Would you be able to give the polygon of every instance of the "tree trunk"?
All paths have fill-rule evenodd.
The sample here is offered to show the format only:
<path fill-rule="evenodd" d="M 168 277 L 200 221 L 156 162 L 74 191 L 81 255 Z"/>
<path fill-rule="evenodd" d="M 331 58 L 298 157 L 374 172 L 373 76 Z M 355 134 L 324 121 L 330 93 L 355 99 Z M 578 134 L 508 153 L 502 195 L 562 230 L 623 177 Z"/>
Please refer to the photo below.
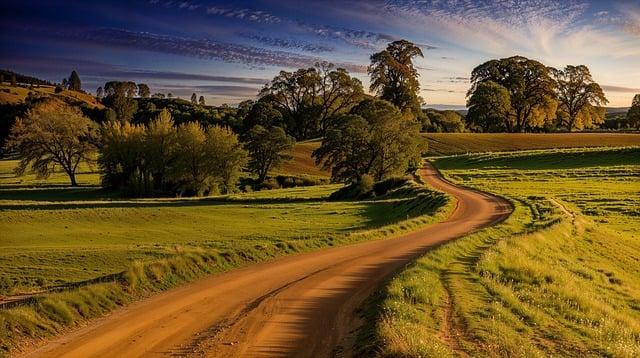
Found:
<path fill-rule="evenodd" d="M 68 175 L 70 179 L 72 188 L 73 187 L 77 187 L 78 185 L 75 177 L 75 173 L 71 172 L 69 172 Z"/>

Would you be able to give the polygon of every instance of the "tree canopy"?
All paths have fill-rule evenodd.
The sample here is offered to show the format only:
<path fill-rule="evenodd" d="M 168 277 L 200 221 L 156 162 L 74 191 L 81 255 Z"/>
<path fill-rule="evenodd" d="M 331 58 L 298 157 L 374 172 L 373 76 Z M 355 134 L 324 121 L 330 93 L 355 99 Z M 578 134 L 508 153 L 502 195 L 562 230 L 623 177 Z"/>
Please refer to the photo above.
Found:
<path fill-rule="evenodd" d="M 419 95 L 420 85 L 418 78 L 419 75 L 413 63 L 414 58 L 424 56 L 420 48 L 411 42 L 404 40 L 398 40 L 389 44 L 386 49 L 371 56 L 371 64 L 368 70 L 371 77 L 371 81 L 370 90 L 377 93 L 381 99 L 389 101 L 402 111 L 412 111 L 417 117 L 420 112 L 420 107 L 422 100 Z"/>
<path fill-rule="evenodd" d="M 72 186 L 78 186 L 75 175 L 79 164 L 83 161 L 90 161 L 96 149 L 97 132 L 95 123 L 85 117 L 79 109 L 62 104 L 45 102 L 31 109 L 24 118 L 17 119 L 12 129 L 7 145 L 8 151 L 16 152 L 20 158 L 20 162 L 15 170 L 18 175 L 23 175 L 27 168 L 31 167 L 38 177 L 46 179 L 57 167 L 61 167 L 69 177 Z"/>
<path fill-rule="evenodd" d="M 472 71 L 471 78 L 472 85 L 467 94 L 471 103 L 479 103 L 482 98 L 478 89 L 481 83 L 489 81 L 505 88 L 509 94 L 511 107 L 508 116 L 504 118 L 505 129 L 509 132 L 520 132 L 541 127 L 550 122 L 555 117 L 557 105 L 555 89 L 557 84 L 551 76 L 551 69 L 539 62 L 520 56 L 514 56 L 507 58 L 488 61 L 478 66 Z"/>
<path fill-rule="evenodd" d="M 77 91 L 81 91 L 81 82 L 80 78 L 75 70 L 73 70 L 70 75 L 67 83 L 70 90 Z"/>
<path fill-rule="evenodd" d="M 604 106 L 608 101 L 600 85 L 594 81 L 588 68 L 583 65 L 575 66 L 569 65 L 561 70 L 554 70 L 553 73 L 557 83 L 557 95 L 558 103 L 557 118 L 560 125 L 570 130 L 576 129 L 591 128 L 604 122 L 605 114 Z"/>
<path fill-rule="evenodd" d="M 627 113 L 626 119 L 626 123 L 628 127 L 635 128 L 640 130 L 640 94 L 636 94 L 633 99 L 632 104 L 630 108 Z"/>
<path fill-rule="evenodd" d="M 483 132 L 504 132 L 507 128 L 507 121 L 511 108 L 511 101 L 509 92 L 505 87 L 489 80 L 479 83 L 476 87 L 472 96 L 468 98 L 467 104 L 468 112 L 465 121 L 472 127 Z"/>
<path fill-rule="evenodd" d="M 297 139 L 304 139 L 316 137 L 324 134 L 329 122 L 342 113 L 346 113 L 352 107 L 359 102 L 364 93 L 361 82 L 357 79 L 351 77 L 346 70 L 339 68 L 334 70 L 332 65 L 327 63 L 318 63 L 315 68 L 303 68 L 293 72 L 281 71 L 259 94 L 261 102 L 268 101 L 281 113 L 284 129 Z"/>
<path fill-rule="evenodd" d="M 320 147 L 313 154 L 317 164 L 328 170 L 331 170 L 332 180 L 340 182 L 350 181 L 354 182 L 359 181 L 363 175 L 370 175 L 377 180 L 381 180 L 391 176 L 404 174 L 411 168 L 415 168 L 421 161 L 421 155 L 426 149 L 427 141 L 419 135 L 420 125 L 412 119 L 410 115 L 401 113 L 397 107 L 387 101 L 378 99 L 367 99 L 352 109 L 350 113 L 342 116 L 327 132 Z"/>
<path fill-rule="evenodd" d="M 285 160 L 291 159 L 291 155 L 288 153 L 293 147 L 295 143 L 294 138 L 286 134 L 282 128 L 273 126 L 275 127 L 266 128 L 260 125 L 256 125 L 247 133 L 247 139 L 246 148 L 250 155 L 249 169 L 258 176 L 258 182 L 262 183 L 266 178 L 270 170 L 278 166 Z"/>

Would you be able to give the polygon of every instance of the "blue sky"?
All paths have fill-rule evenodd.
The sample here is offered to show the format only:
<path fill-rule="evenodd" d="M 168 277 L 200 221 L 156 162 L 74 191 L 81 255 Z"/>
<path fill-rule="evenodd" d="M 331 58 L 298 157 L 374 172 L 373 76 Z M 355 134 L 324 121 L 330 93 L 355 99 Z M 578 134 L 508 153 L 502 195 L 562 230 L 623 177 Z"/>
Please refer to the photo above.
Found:
<path fill-rule="evenodd" d="M 153 92 L 169 92 L 186 99 L 194 92 L 204 96 L 211 104 L 236 104 L 242 100 L 254 97 L 260 87 L 279 71 L 309 66 L 319 60 L 325 60 L 347 69 L 368 87 L 367 67 L 371 53 L 381 50 L 389 41 L 404 38 L 420 45 L 426 57 L 417 61 L 421 77 L 421 94 L 428 104 L 464 106 L 470 71 L 477 65 L 489 59 L 518 54 L 539 60 L 550 66 L 559 67 L 569 64 L 584 64 L 589 66 L 595 79 L 603 86 L 612 106 L 628 106 L 634 94 L 640 92 L 640 1 L 465 0 L 297 1 L 288 0 L 238 1 L 175 0 L 117 1 L 5 1 L 0 4 L 0 67 L 58 82 L 75 68 L 79 72 L 85 89 L 93 91 L 106 81 L 120 79 L 148 83 Z"/>

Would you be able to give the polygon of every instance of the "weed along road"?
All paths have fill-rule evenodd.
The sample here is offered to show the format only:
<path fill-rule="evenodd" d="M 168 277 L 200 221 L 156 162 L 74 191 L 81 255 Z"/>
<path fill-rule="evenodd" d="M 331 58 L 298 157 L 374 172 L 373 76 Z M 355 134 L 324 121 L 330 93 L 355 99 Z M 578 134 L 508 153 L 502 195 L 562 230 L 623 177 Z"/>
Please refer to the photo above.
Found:
<path fill-rule="evenodd" d="M 272 356 L 321 357 L 337 354 L 349 355 L 351 344 L 355 338 L 353 332 L 361 323 L 357 311 L 365 299 L 392 274 L 436 245 L 457 238 L 464 234 L 502 221 L 512 212 L 511 205 L 501 198 L 453 185 L 442 179 L 435 169 L 429 166 L 420 172 L 427 184 L 457 197 L 458 203 L 448 220 L 393 238 L 367 242 L 286 257 L 207 278 L 130 305 L 54 340 L 27 355 L 31 357 L 98 357 L 177 356 L 245 357 Z"/>

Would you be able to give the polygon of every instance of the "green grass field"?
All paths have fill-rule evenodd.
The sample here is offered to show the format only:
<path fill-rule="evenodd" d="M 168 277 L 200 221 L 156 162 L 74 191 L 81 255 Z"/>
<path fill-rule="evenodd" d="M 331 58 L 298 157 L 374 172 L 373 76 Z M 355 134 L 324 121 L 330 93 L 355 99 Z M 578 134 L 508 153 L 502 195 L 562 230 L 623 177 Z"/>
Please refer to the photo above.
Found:
<path fill-rule="evenodd" d="M 568 148 L 640 146 L 640 134 L 622 133 L 574 133 L 542 134 L 496 133 L 492 134 L 470 133 L 422 133 L 428 139 L 429 147 L 428 156 L 442 156 L 458 154 L 515 151 L 541 149 Z M 317 168 L 311 154 L 320 144 L 320 140 L 312 140 L 296 144 L 292 154 L 294 159 L 275 171 L 280 174 L 295 175 L 307 175 L 317 177 L 327 177 L 331 174 Z"/>
<path fill-rule="evenodd" d="M 408 356 L 437 357 L 467 355 L 474 356 L 595 356 L 638 357 L 640 351 L 640 148 L 621 149 L 561 150 L 478 155 L 440 158 L 434 161 L 452 181 L 503 195 L 515 203 L 516 211 L 505 223 L 465 237 L 431 252 L 394 278 L 371 306 L 368 330 L 360 337 L 362 352 L 378 352 L 383 356 Z"/>
<path fill-rule="evenodd" d="M 7 304 L 17 296 L 36 294 L 34 298 L 0 310 L 0 353 L 14 349 L 26 340 L 50 335 L 153 292 L 173 287 L 202 276 L 292 253 L 389 236 L 440 220 L 454 207 L 444 194 L 433 192 L 416 183 L 403 187 L 404 196 L 392 195 L 365 201 L 327 201 L 328 196 L 341 185 L 327 185 L 246 193 L 204 198 L 125 199 L 98 187 L 98 174 L 87 168 L 78 176 L 81 188 L 70 188 L 64 175 L 58 172 L 45 181 L 30 175 L 18 178 L 11 173 L 16 161 L 0 161 L 0 303 Z"/>

